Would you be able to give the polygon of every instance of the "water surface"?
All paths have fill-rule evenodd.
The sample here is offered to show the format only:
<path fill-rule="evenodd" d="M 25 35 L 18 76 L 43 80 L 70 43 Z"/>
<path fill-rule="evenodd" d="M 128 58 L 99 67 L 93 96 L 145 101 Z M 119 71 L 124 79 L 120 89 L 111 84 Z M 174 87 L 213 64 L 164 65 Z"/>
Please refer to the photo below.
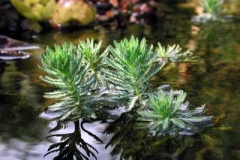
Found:
<path fill-rule="evenodd" d="M 170 63 L 152 79 L 153 86 L 168 84 L 175 89 L 182 89 L 188 93 L 187 98 L 194 107 L 206 104 L 206 114 L 218 117 L 218 124 L 212 128 L 203 132 L 202 137 L 190 137 L 181 141 L 187 141 L 192 144 L 182 152 L 178 158 L 186 160 L 199 159 L 215 159 L 234 160 L 240 159 L 240 137 L 239 139 L 240 126 L 239 122 L 240 118 L 240 87 L 239 83 L 240 75 L 239 68 L 240 70 L 240 30 L 238 22 L 213 22 L 205 24 L 199 24 L 191 22 L 192 13 L 180 9 L 176 12 L 171 12 L 167 13 L 156 23 L 152 25 L 138 25 L 132 24 L 121 30 L 110 30 L 105 28 L 91 29 L 84 29 L 77 31 L 70 32 L 58 31 L 50 31 L 40 35 L 35 39 L 35 43 L 52 46 L 55 44 L 61 44 L 66 41 L 76 43 L 87 38 L 92 38 L 103 41 L 103 47 L 111 44 L 113 40 L 117 40 L 134 35 L 140 38 L 145 37 L 149 44 L 156 45 L 158 41 L 164 45 L 171 44 L 178 44 L 186 49 L 190 49 L 195 55 L 199 56 L 199 60 L 195 62 L 182 62 Z M 58 141 L 58 139 L 47 139 L 48 131 L 57 124 L 48 120 L 51 115 L 46 115 L 42 113 L 49 102 L 42 97 L 44 92 L 51 90 L 51 87 L 39 80 L 39 75 L 45 74 L 38 69 L 38 65 L 40 64 L 39 53 L 44 51 L 44 46 L 42 50 L 31 52 L 31 58 L 19 61 L 9 61 L 0 63 L 0 149 L 0 159 L 9 160 L 41 160 L 52 142 Z M 96 144 L 96 142 L 87 135 L 84 135 L 85 139 L 95 145 L 99 152 L 98 159 L 118 159 L 118 154 L 115 158 L 109 155 L 111 148 L 105 150 L 103 145 Z M 105 125 L 95 124 L 89 124 L 88 128 L 105 140 L 109 140 L 110 136 L 100 135 Z M 158 159 L 160 155 L 158 148 L 154 148 L 154 152 L 142 159 Z M 72 124 L 69 124 L 65 129 L 58 131 L 61 133 L 68 133 L 73 131 Z M 133 150 L 143 138 L 139 135 L 139 139 L 130 142 Z M 56 153 L 45 156 L 46 160 L 52 159 Z M 167 153 L 163 158 L 168 159 Z M 134 155 L 139 153 L 132 152 Z"/>

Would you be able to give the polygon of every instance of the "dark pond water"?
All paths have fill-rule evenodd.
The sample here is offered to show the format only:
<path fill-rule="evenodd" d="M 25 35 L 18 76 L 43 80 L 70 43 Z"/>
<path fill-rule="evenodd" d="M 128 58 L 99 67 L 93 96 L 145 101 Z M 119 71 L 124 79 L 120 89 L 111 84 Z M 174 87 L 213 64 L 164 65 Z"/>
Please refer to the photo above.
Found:
<path fill-rule="evenodd" d="M 131 156 L 137 159 L 155 160 L 162 159 L 207 160 L 214 159 L 235 160 L 240 159 L 240 86 L 240 31 L 239 22 L 234 21 L 220 22 L 213 22 L 206 24 L 198 24 L 191 22 L 192 13 L 188 10 L 177 9 L 174 11 L 169 11 L 157 22 L 153 25 L 130 25 L 122 30 L 116 30 L 112 31 L 106 28 L 90 29 L 85 29 L 69 32 L 51 31 L 40 35 L 35 39 L 35 43 L 46 45 L 61 44 L 66 41 L 76 43 L 87 38 L 93 38 L 97 40 L 102 40 L 105 47 L 113 41 L 134 35 L 140 38 L 145 37 L 149 43 L 155 45 L 160 41 L 163 45 L 172 44 L 178 44 L 185 48 L 192 50 L 194 54 L 200 57 L 199 61 L 191 63 L 170 63 L 151 81 L 155 85 L 170 84 L 172 88 L 178 89 L 182 89 L 188 93 L 187 99 L 196 107 L 206 103 L 206 114 L 218 117 L 216 126 L 205 131 L 198 137 L 181 137 L 172 141 L 166 146 L 158 145 L 159 141 L 155 141 L 153 147 L 148 144 L 154 141 L 134 131 L 126 141 L 126 148 L 131 148 L 127 151 Z M 52 115 L 42 113 L 44 109 L 50 102 L 41 97 L 45 91 L 51 90 L 51 88 L 39 80 L 39 75 L 44 74 L 37 68 L 40 63 L 39 53 L 44 51 L 44 47 L 43 50 L 33 51 L 29 59 L 18 61 L 9 61 L 0 63 L 0 160 L 39 160 L 43 159 L 50 160 L 58 154 L 56 153 L 43 157 L 47 152 L 48 147 L 55 142 L 59 141 L 59 138 L 55 137 L 47 139 L 48 131 L 57 124 L 48 120 Z M 110 157 L 111 147 L 105 149 L 105 144 L 100 144 L 85 133 L 82 135 L 84 140 L 95 146 L 98 151 L 97 157 L 102 160 L 119 159 L 119 154 Z M 109 141 L 110 136 L 100 134 L 106 126 L 97 122 L 93 124 L 85 124 L 89 130 L 96 134 L 104 141 Z M 55 133 L 68 133 L 73 132 L 74 123 L 67 125 Z M 178 157 L 175 158 L 170 156 L 171 151 L 180 152 L 184 145 L 187 146 Z M 118 109 L 112 112 L 118 113 Z"/>

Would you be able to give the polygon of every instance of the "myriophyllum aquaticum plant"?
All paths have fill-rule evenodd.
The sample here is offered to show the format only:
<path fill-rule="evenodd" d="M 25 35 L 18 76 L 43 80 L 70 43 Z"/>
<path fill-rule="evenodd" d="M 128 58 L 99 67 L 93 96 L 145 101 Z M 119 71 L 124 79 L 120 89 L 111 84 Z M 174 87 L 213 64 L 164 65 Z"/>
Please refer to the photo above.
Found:
<path fill-rule="evenodd" d="M 201 0 L 200 3 L 200 4 L 203 8 L 204 9 L 204 13 L 209 14 L 216 16 L 219 14 L 223 7 L 224 0 Z"/>
<path fill-rule="evenodd" d="M 147 102 L 148 109 L 143 110 L 138 112 L 141 116 L 139 120 L 148 122 L 148 126 L 151 132 L 154 132 L 154 134 L 168 134 L 172 135 L 181 134 L 195 134 L 198 130 L 201 123 L 210 122 L 205 124 L 210 124 L 211 122 L 212 116 L 204 116 L 204 105 L 191 110 L 189 108 L 189 102 L 185 102 L 186 93 L 181 90 L 179 91 L 175 91 L 171 90 L 168 92 L 161 90 L 160 89 L 157 93 L 153 93 L 149 95 L 149 99 Z"/>
<path fill-rule="evenodd" d="M 62 47 L 55 45 L 53 50 L 49 46 L 46 50 L 46 54 L 41 54 L 41 59 L 42 65 L 39 67 L 49 75 L 45 76 L 39 76 L 42 80 L 52 85 L 55 89 L 54 91 L 45 93 L 43 97 L 48 98 L 55 99 L 57 102 L 49 106 L 48 107 L 48 111 L 56 112 L 60 113 L 59 120 L 65 120 L 69 118 L 72 120 L 80 117 L 89 117 L 92 113 L 93 109 L 90 109 L 91 95 L 89 92 L 94 84 L 95 82 L 95 78 L 93 74 L 88 74 L 90 68 L 90 64 L 84 63 L 83 54 L 79 51 L 75 45 L 71 44 L 64 43 Z"/>
<path fill-rule="evenodd" d="M 108 120 L 108 116 L 101 116 L 99 112 L 108 110 L 112 107 L 122 106 L 124 109 L 117 119 L 112 122 L 106 130 L 116 134 L 113 138 L 106 146 L 113 145 L 114 140 L 118 140 L 116 131 L 127 134 L 133 126 L 128 127 L 128 123 L 131 122 L 137 126 L 143 126 L 143 128 L 157 136 L 184 134 L 184 135 L 196 133 L 200 128 L 211 121 L 212 116 L 204 116 L 204 106 L 190 110 L 188 106 L 189 102 L 184 102 L 187 94 L 182 91 L 164 90 L 162 86 L 156 89 L 149 87 L 150 79 L 159 72 L 168 61 L 158 61 L 162 58 L 168 58 L 172 61 L 181 61 L 183 57 L 188 56 L 188 51 L 181 53 L 181 48 L 177 45 L 169 46 L 165 48 L 159 43 L 158 47 L 154 49 L 153 45 L 148 45 L 145 38 L 140 40 L 133 36 L 129 39 L 125 38 L 119 42 L 115 41 L 105 49 L 102 48 L 101 43 L 93 40 L 79 41 L 79 44 L 65 43 L 61 46 L 56 45 L 52 48 L 48 47 L 45 54 L 41 54 L 41 60 L 42 64 L 40 68 L 48 74 L 44 76 L 40 76 L 41 79 L 53 86 L 53 91 L 44 94 L 45 98 L 55 99 L 55 103 L 51 104 L 46 110 L 59 113 L 57 119 L 59 123 L 65 123 L 73 121 L 75 125 L 75 129 L 78 128 L 76 132 L 67 136 L 57 134 L 51 136 L 60 136 L 67 141 L 64 141 L 50 146 L 47 155 L 58 150 L 61 156 L 69 156 L 88 159 L 85 155 L 76 151 L 76 146 L 70 151 L 75 151 L 70 154 L 68 152 L 69 146 L 66 144 L 77 145 L 83 148 L 88 156 L 96 157 L 94 153 L 98 151 L 81 138 L 81 131 L 85 132 L 99 142 L 103 141 L 82 126 L 85 123 L 100 119 Z M 124 131 L 119 131 L 119 127 L 114 125 L 126 123 L 126 127 L 122 127 Z M 78 137 L 75 144 L 70 136 L 74 136 Z M 79 127 L 79 123 L 81 119 L 81 127 Z M 121 139 L 125 136 L 120 135 Z"/>
<path fill-rule="evenodd" d="M 204 23 L 209 21 L 218 20 L 220 19 L 220 14 L 223 9 L 224 0 L 200 0 L 200 5 L 204 10 L 204 12 L 198 15 L 193 18 L 193 21 L 200 22 L 204 22 Z"/>
<path fill-rule="evenodd" d="M 178 45 L 169 45 L 166 47 L 162 46 L 159 42 L 155 50 L 157 54 L 158 58 L 158 61 L 169 61 L 169 60 L 173 62 L 180 61 L 192 61 L 195 59 L 192 59 L 197 57 L 193 57 L 191 52 L 189 50 L 183 51 L 183 49 Z"/>
<path fill-rule="evenodd" d="M 130 110 L 134 108 L 137 101 L 141 102 L 142 99 L 148 88 L 148 84 L 151 78 L 164 66 L 165 62 L 159 63 L 155 63 L 157 56 L 156 52 L 153 51 L 153 45 L 149 46 L 144 38 L 141 40 L 132 36 L 129 40 L 125 38 L 125 39 L 119 42 L 115 41 L 113 46 L 108 46 L 109 53 L 109 57 L 106 57 L 106 62 L 110 69 L 105 69 L 105 73 L 108 81 L 114 85 L 119 90 L 123 91 L 127 98 L 129 96 L 129 101 L 128 105 L 127 110 Z"/>
<path fill-rule="evenodd" d="M 115 41 L 105 49 L 102 49 L 101 42 L 97 43 L 92 40 L 80 41 L 78 45 L 64 43 L 61 47 L 56 44 L 52 50 L 49 46 L 45 54 L 41 54 L 41 59 L 42 65 L 39 67 L 49 75 L 39 77 L 44 81 L 54 86 L 54 91 L 45 93 L 44 97 L 57 100 L 52 105 L 48 106 L 47 110 L 59 113 L 59 120 L 64 121 L 83 119 L 93 120 L 97 118 L 96 110 L 109 108 L 109 106 L 114 105 L 114 107 L 121 106 L 125 108 L 123 112 L 127 114 L 138 114 L 138 121 L 146 121 L 150 123 L 144 123 L 147 128 L 148 125 L 151 131 L 161 132 L 159 134 L 168 133 L 178 133 L 191 130 L 196 131 L 197 125 L 202 122 L 210 121 L 212 117 L 203 116 L 204 106 L 191 110 L 188 107 L 188 103 L 184 101 L 186 97 L 185 93 L 181 91 L 176 92 L 172 90 L 170 92 L 159 89 L 150 88 L 149 83 L 152 77 L 158 73 L 167 62 L 157 60 L 163 56 L 181 60 L 182 56 L 187 56 L 187 52 L 180 53 L 181 49 L 177 44 L 163 49 L 159 42 L 158 48 L 154 48 L 153 45 L 148 45 L 145 38 L 140 40 L 133 36 L 129 39 L 125 38 L 119 42 Z"/>
<path fill-rule="evenodd" d="M 103 86 L 107 85 L 103 78 L 101 73 L 101 69 L 105 68 L 104 56 L 105 58 L 108 50 L 103 51 L 103 53 L 101 53 L 101 48 L 102 42 L 97 43 L 92 39 L 88 39 L 85 41 L 79 41 L 79 43 L 77 46 L 77 51 L 81 53 L 83 57 L 83 62 L 87 65 L 89 65 L 89 67 L 88 71 L 90 75 L 94 75 L 97 82 L 99 84 Z"/>

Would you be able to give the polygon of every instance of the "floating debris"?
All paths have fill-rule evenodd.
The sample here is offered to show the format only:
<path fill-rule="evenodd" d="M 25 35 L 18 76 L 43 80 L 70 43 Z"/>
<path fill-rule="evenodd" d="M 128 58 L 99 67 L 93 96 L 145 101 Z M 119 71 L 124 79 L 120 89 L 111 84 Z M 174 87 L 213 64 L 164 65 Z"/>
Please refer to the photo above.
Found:
<path fill-rule="evenodd" d="M 24 42 L 9 38 L 9 37 L 4 36 L 0 36 L 0 59 L 3 60 L 9 60 L 22 59 L 26 59 L 30 57 L 31 56 L 27 53 L 22 50 L 31 50 L 38 49 L 41 47 L 34 45 L 32 45 L 28 43 Z"/>

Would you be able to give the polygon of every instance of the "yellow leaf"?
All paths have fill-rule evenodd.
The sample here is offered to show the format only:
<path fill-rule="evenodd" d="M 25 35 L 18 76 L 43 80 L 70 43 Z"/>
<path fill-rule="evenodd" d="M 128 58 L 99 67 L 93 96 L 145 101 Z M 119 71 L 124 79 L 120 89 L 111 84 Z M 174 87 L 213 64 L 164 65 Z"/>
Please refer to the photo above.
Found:
<path fill-rule="evenodd" d="M 25 4 L 21 1 L 17 0 L 11 0 L 12 5 L 14 6 L 17 11 L 25 17 L 31 20 L 36 20 L 36 14 L 35 16 L 34 12 L 32 12 L 31 8 Z"/>
<path fill-rule="evenodd" d="M 50 1 L 48 0 L 40 0 L 39 2 L 44 5 L 45 5 Z"/>
<path fill-rule="evenodd" d="M 42 18 L 43 16 L 44 10 L 44 6 L 40 4 L 35 4 L 31 9 L 33 14 L 35 15 L 35 20 L 40 21 L 44 18 Z"/>
<path fill-rule="evenodd" d="M 53 13 L 55 12 L 56 4 L 55 0 L 50 0 L 46 5 L 44 9 L 42 14 L 43 20 L 49 20 Z"/>

